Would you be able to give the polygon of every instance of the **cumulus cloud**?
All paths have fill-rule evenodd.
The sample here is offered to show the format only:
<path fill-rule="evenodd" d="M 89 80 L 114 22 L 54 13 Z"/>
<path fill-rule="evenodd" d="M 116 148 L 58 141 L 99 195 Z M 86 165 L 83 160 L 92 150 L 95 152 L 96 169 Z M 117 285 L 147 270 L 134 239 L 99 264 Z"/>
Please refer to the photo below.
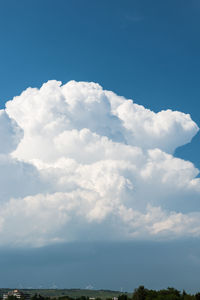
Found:
<path fill-rule="evenodd" d="M 23 135 L 23 132 L 14 120 L 10 119 L 8 115 L 5 111 L 6 110 L 0 110 L 0 136 L 1 140 L 0 147 L 0 154 L 9 153 L 15 149 L 20 141 Z"/>
<path fill-rule="evenodd" d="M 0 134 L 1 145 L 0 150 L 0 182 L 3 188 L 0 194 L 0 234 L 1 244 L 40 246 L 52 243 L 79 240 L 91 240 L 112 239 L 116 240 L 139 239 L 158 239 L 200 235 L 200 206 L 198 201 L 200 194 L 200 181 L 197 177 L 199 171 L 192 163 L 173 156 L 174 150 L 178 147 L 190 142 L 199 129 L 196 123 L 192 121 L 190 115 L 175 111 L 168 110 L 155 113 L 110 91 L 103 90 L 101 86 L 95 83 L 71 81 L 63 85 L 57 81 L 49 81 L 40 88 L 29 88 L 6 103 L 6 108 L 0 112 L 1 129 Z"/>

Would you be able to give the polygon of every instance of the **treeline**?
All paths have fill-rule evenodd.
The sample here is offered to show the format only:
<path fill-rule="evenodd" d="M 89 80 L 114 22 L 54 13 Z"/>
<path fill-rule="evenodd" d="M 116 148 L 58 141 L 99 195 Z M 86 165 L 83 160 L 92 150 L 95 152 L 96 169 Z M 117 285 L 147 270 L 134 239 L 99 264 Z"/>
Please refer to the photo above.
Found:
<path fill-rule="evenodd" d="M 166 289 L 158 290 L 154 290 L 148 289 L 143 286 L 139 286 L 139 287 L 135 289 L 131 297 L 130 298 L 130 294 L 122 294 L 118 296 L 118 300 L 200 300 L 200 293 L 193 294 L 189 294 L 184 291 L 184 289 L 181 293 L 180 291 L 174 288 L 170 287 Z M 90 300 L 93 299 L 85 296 L 83 296 L 74 298 L 67 296 L 63 296 L 56 298 L 59 300 Z M 43 297 L 39 295 L 32 296 L 32 300 L 50 300 L 50 297 Z M 95 298 L 95 300 L 103 300 L 100 298 Z M 108 298 L 105 300 L 113 300 L 113 298 Z"/>
<path fill-rule="evenodd" d="M 106 298 L 106 300 L 114 300 L 118 299 L 119 300 L 200 300 L 200 293 L 192 294 L 187 293 L 183 290 L 182 292 L 174 288 L 170 287 L 166 288 L 168 289 L 156 290 L 148 289 L 143 286 L 139 286 L 139 287 L 135 289 L 132 295 L 130 295 L 130 293 L 121 294 L 116 297 L 112 298 Z M 35 294 L 29 299 L 32 300 L 53 300 L 51 299 L 58 300 L 105 300 L 105 298 L 96 297 L 94 298 L 86 296 L 75 297 L 75 298 L 66 295 L 64 296 L 54 297 L 44 296 L 39 294 Z M 10 296 L 6 299 L 9 300 L 19 300 L 14 296 Z M 19 298 L 22 300 L 27 300 L 25 299 Z"/>
<path fill-rule="evenodd" d="M 157 290 L 151 290 L 147 289 L 143 286 L 141 286 L 134 290 L 132 300 L 154 300 L 152 299 L 159 300 L 200 300 L 200 293 L 197 293 L 193 295 L 191 294 L 186 293 L 184 290 L 181 292 L 179 290 L 169 287 L 169 288 L 156 291 Z M 124 300 L 126 299 L 122 299 L 120 300 Z"/>

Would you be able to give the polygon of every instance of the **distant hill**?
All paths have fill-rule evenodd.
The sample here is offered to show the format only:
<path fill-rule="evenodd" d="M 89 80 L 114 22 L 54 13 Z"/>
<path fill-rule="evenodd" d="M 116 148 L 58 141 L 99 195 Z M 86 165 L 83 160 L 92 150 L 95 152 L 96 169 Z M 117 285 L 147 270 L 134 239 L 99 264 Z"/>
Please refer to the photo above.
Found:
<path fill-rule="evenodd" d="M 54 297 L 69 296 L 75 298 L 77 298 L 81 296 L 91 297 L 98 298 L 98 297 L 103 299 L 116 297 L 120 295 L 125 294 L 125 292 L 116 291 L 108 290 L 101 290 L 81 289 L 19 289 L 23 292 L 30 293 L 31 297 L 35 294 L 39 294 L 43 296 L 46 296 L 54 298 Z M 3 288 L 1 289 L 0 290 L 0 295 L 2 295 L 13 289 L 9 289 Z M 128 294 L 126 295 L 132 295 L 130 294 L 126 293 Z"/>

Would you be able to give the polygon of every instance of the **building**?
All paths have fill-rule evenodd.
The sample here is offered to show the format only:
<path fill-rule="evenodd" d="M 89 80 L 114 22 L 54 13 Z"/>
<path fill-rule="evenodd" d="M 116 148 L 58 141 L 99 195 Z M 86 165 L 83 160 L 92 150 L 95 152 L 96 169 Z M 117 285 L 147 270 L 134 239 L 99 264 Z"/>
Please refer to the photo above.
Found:
<path fill-rule="evenodd" d="M 30 299 L 30 295 L 21 291 L 17 289 L 13 290 L 8 292 L 9 293 L 3 294 L 3 300 L 5 300 L 12 296 L 13 297 L 15 297 L 17 299 L 28 300 Z"/>

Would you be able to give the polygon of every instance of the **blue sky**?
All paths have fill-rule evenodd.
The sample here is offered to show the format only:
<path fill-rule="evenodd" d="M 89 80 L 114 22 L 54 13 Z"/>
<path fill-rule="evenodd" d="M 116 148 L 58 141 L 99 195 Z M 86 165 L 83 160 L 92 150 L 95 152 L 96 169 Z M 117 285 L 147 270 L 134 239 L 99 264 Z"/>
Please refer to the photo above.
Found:
<path fill-rule="evenodd" d="M 75 1 L 54 1 L 50 0 L 36 1 L 9 1 L 1 1 L 0 8 L 0 36 L 1 40 L 0 59 L 1 71 L 0 75 L 1 83 L 0 99 L 2 108 L 5 101 L 21 93 L 27 87 L 40 87 L 42 83 L 50 79 L 60 80 L 64 83 L 71 79 L 98 82 L 106 89 L 111 90 L 128 98 L 135 99 L 137 103 L 156 111 L 168 108 L 190 113 L 194 121 L 199 122 L 198 106 L 200 93 L 199 80 L 199 60 L 200 43 L 198 38 L 200 29 L 199 9 L 199 2 L 195 0 L 189 1 L 123 1 Z M 199 150 L 197 139 L 194 139 L 193 146 L 188 147 L 186 152 L 181 149 L 178 154 L 194 162 L 199 166 L 198 154 Z"/>
<path fill-rule="evenodd" d="M 169 109 L 189 114 L 194 122 L 199 126 L 200 72 L 200 4 L 198 0 L 171 0 L 165 1 L 155 0 L 151 1 L 145 0 L 100 0 L 27 0 L 3 0 L 0 4 L 0 79 L 1 83 L 0 96 L 0 106 L 3 110 L 7 101 L 18 95 L 28 87 L 40 88 L 42 84 L 50 80 L 59 80 L 64 84 L 71 80 L 99 83 L 104 89 L 133 100 L 151 111 L 157 112 Z M 76 278 L 76 282 L 72 280 L 66 283 L 66 287 L 84 287 L 90 283 L 97 288 L 106 288 L 131 290 L 141 283 L 153 288 L 165 287 L 172 285 L 194 291 L 198 289 L 198 282 L 194 279 L 200 275 L 196 267 L 199 262 L 199 238 L 196 230 L 194 235 L 171 240 L 169 253 L 165 242 L 149 239 L 145 233 L 135 241 L 125 244 L 118 240 L 115 244 L 105 244 L 106 252 L 111 255 L 110 268 L 115 270 L 105 282 L 104 271 L 109 261 L 108 257 L 101 256 L 104 268 L 100 269 L 98 246 L 84 245 L 83 251 L 75 255 L 75 263 L 71 263 L 68 247 L 75 250 L 77 246 L 66 244 L 66 240 L 53 248 L 44 241 L 44 248 L 34 249 L 22 246 L 21 250 L 12 248 L 8 254 L 1 250 L 7 265 L 1 259 L 1 275 L 4 279 L 3 286 L 17 286 L 16 274 L 20 263 L 21 268 L 20 279 L 22 285 L 35 287 L 40 285 L 37 276 L 33 275 L 28 283 L 26 274 L 40 272 L 44 286 L 48 286 L 51 281 L 61 287 L 65 287 L 65 283 L 62 279 L 69 267 L 70 273 L 81 273 Z M 30 166 L 31 159 L 40 159 L 43 154 L 38 149 L 37 143 L 30 135 L 15 155 L 23 164 L 18 167 L 12 163 L 0 163 L 5 177 L 0 181 L 5 188 L 0 195 L 2 199 L 6 197 L 20 197 L 59 192 L 56 187 L 52 188 L 47 173 L 43 179 L 37 172 L 38 165 Z M 200 169 L 199 152 L 199 134 L 195 134 L 194 124 L 191 123 L 191 134 L 185 139 L 186 133 L 174 127 L 170 134 L 169 143 L 176 148 L 174 156 L 191 162 Z M 167 202 L 161 205 L 166 209 L 178 212 L 199 212 L 199 194 L 189 190 L 181 194 L 178 190 L 173 194 L 167 194 Z M 27 135 L 30 131 L 23 125 L 32 119 L 32 115 L 27 113 L 23 96 L 18 103 L 8 105 L 7 114 L 16 121 Z M 114 124 L 111 130 L 107 124 L 107 114 L 99 119 L 100 127 L 93 123 L 93 118 L 87 128 L 101 136 L 104 130 L 108 138 L 121 143 L 118 128 L 113 118 L 109 121 Z M 95 240 L 101 244 L 103 254 L 105 242 L 102 238 L 107 227 L 106 221 L 102 228 L 97 224 L 93 233 L 89 225 L 73 223 L 74 231 L 70 232 L 70 242 L 75 231 L 89 232 L 89 242 Z M 165 201 L 164 193 L 170 186 L 161 191 L 155 186 L 151 191 L 152 199 L 158 197 L 160 192 Z M 82 267 L 91 269 L 96 268 L 87 278 L 87 284 L 82 278 Z M 83 120 L 77 108 L 77 122 L 73 125 L 76 130 L 80 130 Z M 49 261 L 45 261 L 45 265 L 39 263 L 33 266 L 33 260 L 43 261 L 44 253 L 50 253 Z M 140 202 L 139 209 L 144 210 L 145 194 L 139 192 Z M 94 246 L 93 259 L 84 254 Z M 14 240 L 15 236 L 9 226 L 5 231 Z M 61 251 L 65 263 L 63 268 L 58 260 Z M 63 238 L 66 228 L 62 228 L 56 238 Z M 156 141 L 151 142 L 168 153 L 161 143 Z M 138 136 L 137 141 L 139 147 L 147 149 Z M 1 130 L 10 134 L 12 130 L 9 125 Z M 9 248 L 9 241 L 3 238 L 3 247 Z M 137 255 L 144 263 L 141 269 L 136 259 Z M 16 140 L 7 146 L 14 151 Z M 157 199 L 151 201 L 150 205 L 160 205 Z M 127 254 L 127 259 L 123 265 L 120 258 Z M 29 178 L 24 183 L 14 177 Z M 180 243 L 182 243 L 184 251 L 180 258 Z M 139 281 L 132 269 L 140 272 Z M 190 202 L 182 204 L 182 200 L 190 197 Z M 116 274 L 119 267 L 123 269 L 122 275 Z M 177 274 L 173 270 L 173 281 L 170 280 L 173 269 L 180 270 Z M 54 155 L 50 152 L 48 159 L 52 162 Z M 13 185 L 13 195 L 9 190 L 9 184 Z M 48 143 L 40 147 L 48 150 Z M 153 256 L 155 248 L 158 252 L 158 256 Z M 79 157 L 72 157 L 80 164 Z M 23 219 L 19 226 L 26 226 Z M 44 98 L 38 95 L 38 103 Z M 125 283 L 124 281 L 126 270 L 128 275 Z M 192 168 L 188 173 L 196 174 Z M 27 255 L 23 261 L 25 248 Z M 73 90 L 83 88 L 74 86 Z M 40 152 L 35 158 L 33 153 Z M 55 230 L 50 228 L 49 235 Z M 186 145 L 193 136 L 192 142 Z M 91 140 L 96 138 L 90 134 Z M 39 128 L 35 123 L 33 128 Z M 180 137 L 181 142 L 176 144 Z M 30 96 L 30 101 L 35 97 Z M 168 258 L 163 260 L 163 255 Z M 14 259 L 16 264 L 11 263 Z"/>

